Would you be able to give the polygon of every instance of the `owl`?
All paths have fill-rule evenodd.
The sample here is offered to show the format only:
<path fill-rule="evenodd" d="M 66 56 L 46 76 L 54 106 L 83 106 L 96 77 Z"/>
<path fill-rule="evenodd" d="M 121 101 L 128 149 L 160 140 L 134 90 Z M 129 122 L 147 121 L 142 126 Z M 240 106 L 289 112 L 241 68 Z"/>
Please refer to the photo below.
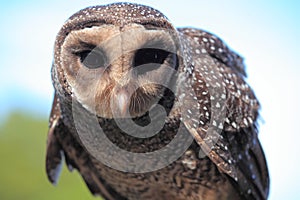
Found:
<path fill-rule="evenodd" d="M 246 74 L 242 57 L 233 51 L 218 37 L 204 30 L 193 28 L 175 28 L 165 16 L 159 11 L 147 6 L 129 3 L 117 3 L 108 5 L 88 7 L 72 15 L 62 27 L 57 36 L 54 49 L 54 60 L 51 73 L 55 92 L 49 126 L 46 159 L 46 172 L 51 183 L 57 184 L 63 160 L 71 171 L 76 168 L 92 193 L 109 200 L 130 199 L 174 199 L 178 200 L 221 199 L 267 199 L 269 188 L 269 176 L 265 157 L 258 138 L 257 120 L 259 116 L 260 105 L 253 91 L 245 80 Z"/>

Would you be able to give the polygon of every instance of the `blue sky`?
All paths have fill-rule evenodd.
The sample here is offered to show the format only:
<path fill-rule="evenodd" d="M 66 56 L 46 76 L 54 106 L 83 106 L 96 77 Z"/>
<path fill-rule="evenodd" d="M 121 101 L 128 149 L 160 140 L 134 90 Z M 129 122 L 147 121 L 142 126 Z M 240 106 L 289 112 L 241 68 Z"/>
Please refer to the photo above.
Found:
<path fill-rule="evenodd" d="M 256 0 L 248 1 L 234 0 L 228 1 L 212 0 L 208 1 L 198 0 L 185 0 L 161 1 L 141 0 L 139 1 L 132 1 L 152 6 L 163 12 L 176 26 L 192 26 L 207 30 L 218 35 L 231 47 L 244 57 L 249 77 L 248 81 L 254 89 L 262 105 L 262 117 L 265 122 L 261 124 L 260 137 L 267 156 L 271 175 L 271 200 L 288 199 L 300 199 L 299 185 L 300 175 L 299 171 L 300 159 L 299 153 L 300 147 L 297 143 L 300 139 L 300 132 L 298 128 L 298 114 L 300 110 L 300 23 L 300 1 L 284 0 Z M 98 1 L 84 0 L 60 1 L 56 0 L 50 1 L 6 1 L 0 0 L 0 23 L 1 27 L 0 38 L 0 55 L 1 59 L 0 72 L 0 119 L 4 119 L 12 110 L 19 109 L 25 110 L 37 115 L 46 117 L 50 111 L 53 92 L 50 76 L 50 69 L 52 61 L 53 47 L 55 37 L 61 26 L 68 17 L 80 9 L 91 5 L 104 4 L 114 2 L 105 0 Z"/>

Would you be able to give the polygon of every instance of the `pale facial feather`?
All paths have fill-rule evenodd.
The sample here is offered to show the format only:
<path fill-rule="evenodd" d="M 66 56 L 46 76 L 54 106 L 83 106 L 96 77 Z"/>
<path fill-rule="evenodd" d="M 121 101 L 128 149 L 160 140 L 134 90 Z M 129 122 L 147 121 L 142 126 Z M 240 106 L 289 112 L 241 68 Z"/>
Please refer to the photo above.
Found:
<path fill-rule="evenodd" d="M 144 114 L 163 93 L 162 87 L 152 83 L 161 83 L 165 84 L 170 78 L 171 74 L 166 66 L 162 66 L 157 69 L 140 76 L 136 76 L 133 71 L 133 61 L 136 50 L 143 48 L 157 48 L 176 53 L 176 46 L 172 37 L 169 32 L 161 29 L 153 30 L 147 30 L 144 26 L 136 24 L 129 24 L 121 29 L 117 26 L 111 25 L 96 26 L 73 31 L 67 36 L 63 44 L 61 53 L 64 71 L 73 93 L 73 97 L 85 107 L 89 111 L 99 116 L 107 118 L 115 118 L 114 113 L 121 113 L 121 117 L 136 117 Z M 107 66 L 94 69 L 86 68 L 78 57 L 74 52 L 86 50 L 83 43 L 92 45 L 101 49 L 105 54 L 107 61 Z M 126 107 L 126 113 L 123 112 L 124 106 Z"/>

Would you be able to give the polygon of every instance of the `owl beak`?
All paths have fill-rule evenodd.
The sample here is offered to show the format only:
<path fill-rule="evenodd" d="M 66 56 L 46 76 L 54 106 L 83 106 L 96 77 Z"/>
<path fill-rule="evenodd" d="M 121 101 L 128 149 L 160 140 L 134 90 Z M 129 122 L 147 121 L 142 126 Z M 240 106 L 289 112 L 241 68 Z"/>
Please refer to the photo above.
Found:
<path fill-rule="evenodd" d="M 128 94 L 129 93 L 124 90 L 121 90 L 117 92 L 116 97 L 116 106 L 118 107 L 117 111 L 118 110 L 117 114 L 121 116 L 118 116 L 122 118 L 129 116 L 129 111 L 128 113 L 129 109 L 130 97 Z"/>

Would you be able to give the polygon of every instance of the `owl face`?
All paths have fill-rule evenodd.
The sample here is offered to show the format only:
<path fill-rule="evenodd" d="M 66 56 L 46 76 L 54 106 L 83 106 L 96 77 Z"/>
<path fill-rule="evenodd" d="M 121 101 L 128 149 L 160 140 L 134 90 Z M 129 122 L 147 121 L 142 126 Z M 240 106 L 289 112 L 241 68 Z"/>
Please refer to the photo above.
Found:
<path fill-rule="evenodd" d="M 72 97 L 82 104 L 86 109 L 100 117 L 111 118 L 137 117 L 146 113 L 152 106 L 158 102 L 167 87 L 169 82 L 179 65 L 177 42 L 176 36 L 168 30 L 163 28 L 152 25 L 143 25 L 136 23 L 131 23 L 124 26 L 109 24 L 105 24 L 97 26 L 85 27 L 81 29 L 71 31 L 66 37 L 61 48 L 61 65 L 68 83 L 72 90 Z"/>

